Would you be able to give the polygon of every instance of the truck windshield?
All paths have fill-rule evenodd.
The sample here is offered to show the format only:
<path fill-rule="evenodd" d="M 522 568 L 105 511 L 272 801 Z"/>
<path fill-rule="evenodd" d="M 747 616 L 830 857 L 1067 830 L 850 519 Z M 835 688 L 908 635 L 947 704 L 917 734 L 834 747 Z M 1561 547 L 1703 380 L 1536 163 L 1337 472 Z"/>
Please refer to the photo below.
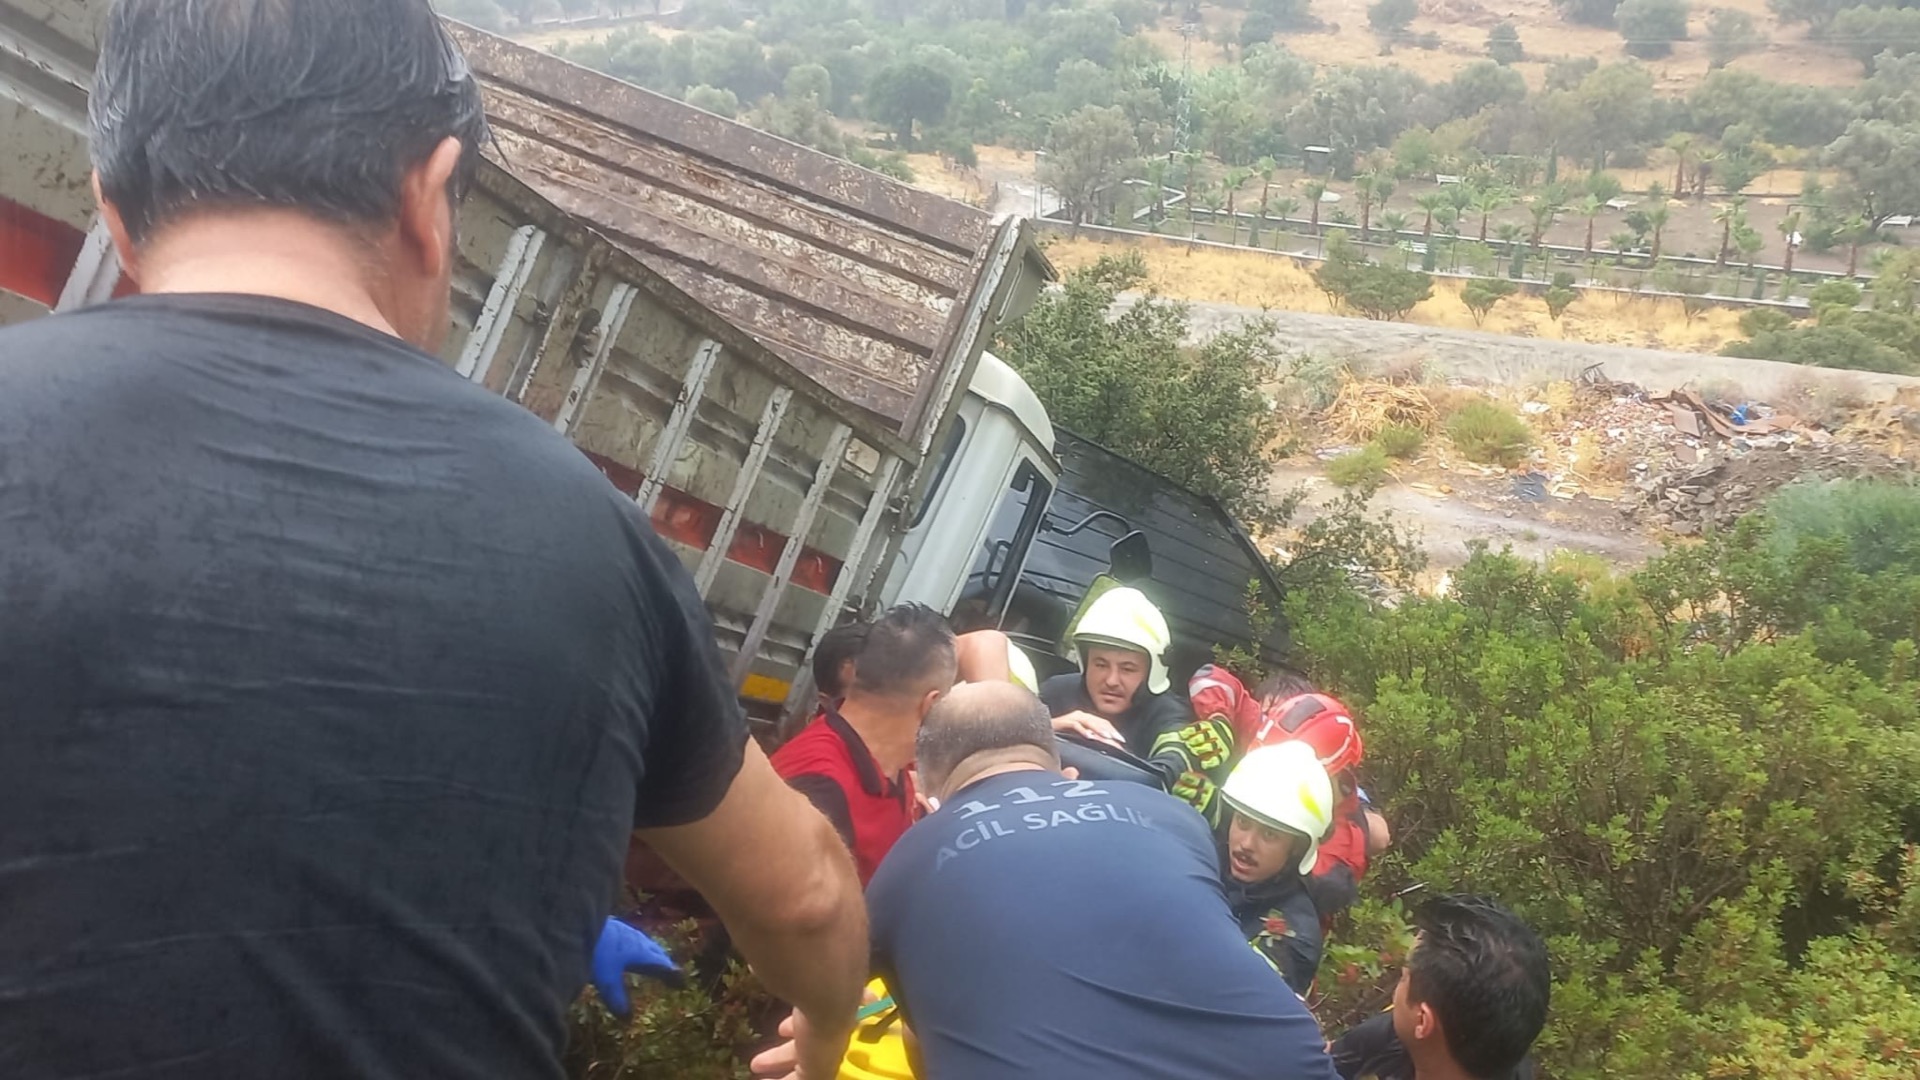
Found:
<path fill-rule="evenodd" d="M 999 627 L 1033 541 L 1044 518 L 1053 486 L 1029 458 L 1021 463 L 994 514 L 981 549 L 971 566 L 956 613 L 956 628 L 973 629 Z"/>

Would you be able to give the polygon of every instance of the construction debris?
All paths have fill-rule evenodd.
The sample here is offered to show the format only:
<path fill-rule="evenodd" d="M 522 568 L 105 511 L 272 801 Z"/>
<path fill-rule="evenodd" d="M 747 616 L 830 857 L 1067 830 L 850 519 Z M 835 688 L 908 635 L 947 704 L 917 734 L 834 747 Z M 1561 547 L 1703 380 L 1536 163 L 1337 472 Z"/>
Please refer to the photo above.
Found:
<path fill-rule="evenodd" d="M 1846 478 L 1895 475 L 1912 470 L 1908 462 L 1864 447 L 1829 441 L 1823 445 L 1782 444 L 1729 453 L 1698 465 L 1676 467 L 1635 482 L 1618 506 L 1623 516 L 1644 520 L 1677 535 L 1696 535 L 1708 527 L 1725 527 L 1788 483 L 1807 478 Z"/>

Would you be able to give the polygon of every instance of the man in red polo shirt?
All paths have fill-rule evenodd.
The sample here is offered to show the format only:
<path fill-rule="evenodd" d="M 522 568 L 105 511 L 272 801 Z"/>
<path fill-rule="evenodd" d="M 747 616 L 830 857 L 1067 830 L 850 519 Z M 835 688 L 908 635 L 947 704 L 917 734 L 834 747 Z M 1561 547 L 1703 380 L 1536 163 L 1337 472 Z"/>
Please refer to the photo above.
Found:
<path fill-rule="evenodd" d="M 774 769 L 828 818 L 852 852 L 864 887 L 894 843 L 913 822 L 915 803 L 910 774 L 916 736 L 930 707 L 955 684 L 957 665 L 954 636 L 942 615 L 920 604 L 903 604 L 889 610 L 871 625 L 854 659 L 853 674 L 839 708 L 826 710 L 772 756 Z"/>

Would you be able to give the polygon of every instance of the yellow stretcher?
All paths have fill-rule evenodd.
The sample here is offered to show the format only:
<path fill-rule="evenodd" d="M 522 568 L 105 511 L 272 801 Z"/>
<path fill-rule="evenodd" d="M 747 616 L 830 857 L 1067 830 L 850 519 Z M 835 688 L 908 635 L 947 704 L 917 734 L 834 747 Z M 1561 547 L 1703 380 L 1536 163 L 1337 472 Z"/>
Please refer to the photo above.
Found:
<path fill-rule="evenodd" d="M 868 995 L 877 999 L 862 1007 L 858 1015 L 857 1025 L 839 1073 L 839 1080 L 915 1080 L 909 1064 L 899 1013 L 881 980 L 875 980 L 867 986 Z"/>

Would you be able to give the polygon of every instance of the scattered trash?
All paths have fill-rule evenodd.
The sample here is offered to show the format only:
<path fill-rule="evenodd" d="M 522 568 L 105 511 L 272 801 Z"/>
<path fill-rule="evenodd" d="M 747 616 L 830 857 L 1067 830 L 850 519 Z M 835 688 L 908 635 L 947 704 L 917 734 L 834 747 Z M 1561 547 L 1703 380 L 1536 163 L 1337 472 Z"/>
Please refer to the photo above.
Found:
<path fill-rule="evenodd" d="M 1544 474 L 1537 472 L 1529 472 L 1513 477 L 1513 494 L 1524 501 L 1538 503 L 1546 500 L 1548 492 L 1547 487 L 1548 479 Z"/>

